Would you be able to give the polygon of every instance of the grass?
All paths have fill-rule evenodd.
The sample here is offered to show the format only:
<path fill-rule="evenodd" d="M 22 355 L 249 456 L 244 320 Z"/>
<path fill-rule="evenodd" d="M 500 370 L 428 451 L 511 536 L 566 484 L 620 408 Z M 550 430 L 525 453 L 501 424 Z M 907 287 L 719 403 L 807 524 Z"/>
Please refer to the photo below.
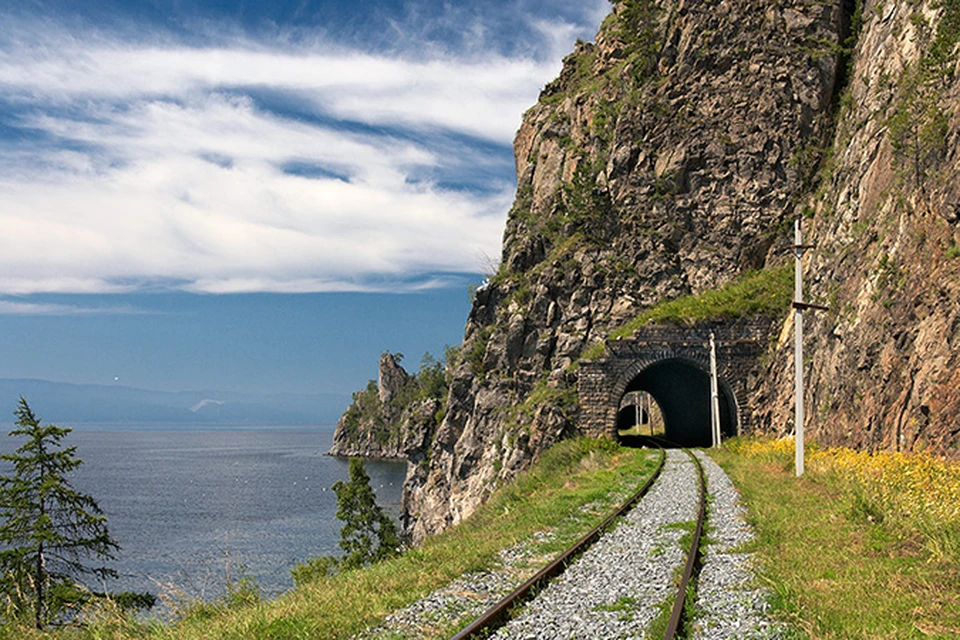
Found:
<path fill-rule="evenodd" d="M 635 331 L 648 324 L 683 324 L 723 318 L 735 318 L 766 314 L 772 315 L 781 314 L 789 308 L 793 291 L 793 269 L 789 265 L 779 268 L 748 272 L 719 289 L 705 291 L 699 294 L 684 296 L 660 303 L 638 315 L 612 332 L 607 339 L 626 338 L 632 336 Z M 601 342 L 584 351 L 582 357 L 586 359 L 602 357 L 604 346 Z"/>
<path fill-rule="evenodd" d="M 181 619 L 168 623 L 135 621 L 114 611 L 98 612 L 90 625 L 43 632 L 9 625 L 0 628 L 0 639 L 73 639 L 84 640 L 144 638 L 163 640 L 186 640 L 203 638 L 246 639 L 347 638 L 467 572 L 494 568 L 499 565 L 498 551 L 528 538 L 537 531 L 552 530 L 557 536 L 538 550 L 546 554 L 561 548 L 595 525 L 620 497 L 624 487 L 640 485 L 655 467 L 655 456 L 644 450 L 623 449 L 608 440 L 575 439 L 562 442 L 544 453 L 529 471 L 497 493 L 470 518 L 399 557 L 360 570 L 350 571 L 302 586 L 276 599 L 242 598 L 185 607 Z M 586 504 L 604 508 L 585 509 Z"/>
<path fill-rule="evenodd" d="M 955 638 L 960 636 L 960 552 L 946 540 L 958 541 L 957 493 L 960 489 L 960 465 L 925 456 L 884 453 L 874 455 L 843 449 L 811 450 L 807 457 L 807 471 L 801 480 L 793 477 L 793 440 L 733 440 L 722 451 L 710 452 L 740 489 L 758 538 L 747 549 L 756 552 L 761 560 L 777 614 L 797 630 L 797 637 L 819 639 L 861 639 Z"/>

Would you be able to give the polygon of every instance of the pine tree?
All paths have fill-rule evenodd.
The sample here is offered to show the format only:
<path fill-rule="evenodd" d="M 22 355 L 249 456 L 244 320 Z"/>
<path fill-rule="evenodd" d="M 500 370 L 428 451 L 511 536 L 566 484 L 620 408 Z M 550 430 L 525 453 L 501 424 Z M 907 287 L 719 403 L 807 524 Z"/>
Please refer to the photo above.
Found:
<path fill-rule="evenodd" d="M 340 546 L 346 554 L 341 561 L 343 568 L 354 568 L 378 561 L 397 553 L 400 543 L 396 527 L 390 517 L 383 512 L 376 502 L 376 497 L 370 485 L 370 479 L 365 470 L 361 458 L 350 458 L 349 467 L 349 483 L 339 481 L 332 486 L 337 495 L 338 507 L 336 517 L 345 523 L 341 530 Z"/>
<path fill-rule="evenodd" d="M 0 547 L 0 568 L 3 572 L 0 584 L 14 613 L 23 619 L 32 618 L 38 630 L 67 614 L 69 604 L 83 600 L 83 590 L 76 582 L 82 575 L 92 575 L 102 579 L 118 575 L 112 569 L 85 564 L 86 559 L 109 560 L 119 547 L 109 534 L 105 516 L 93 498 L 74 490 L 65 476 L 83 463 L 76 456 L 76 446 L 63 448 L 60 442 L 72 429 L 42 424 L 21 396 L 16 412 L 16 427 L 8 435 L 26 437 L 27 441 L 15 453 L 0 455 L 0 459 L 13 465 L 13 476 L 0 476 Z"/>
<path fill-rule="evenodd" d="M 339 545 L 346 554 L 340 558 L 330 555 L 317 557 L 297 565 L 291 572 L 296 585 L 301 586 L 345 570 L 359 568 L 399 553 L 401 542 L 395 525 L 391 518 L 378 506 L 361 458 L 355 457 L 349 460 L 349 482 L 338 481 L 332 487 L 337 496 L 338 508 L 336 517 L 344 522 Z"/>

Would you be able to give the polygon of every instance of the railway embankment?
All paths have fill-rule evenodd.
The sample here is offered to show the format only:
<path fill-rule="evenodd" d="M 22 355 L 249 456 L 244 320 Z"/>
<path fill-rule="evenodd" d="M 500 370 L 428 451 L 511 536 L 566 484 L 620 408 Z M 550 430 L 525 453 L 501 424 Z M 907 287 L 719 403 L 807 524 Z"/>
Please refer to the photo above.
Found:
<path fill-rule="evenodd" d="M 712 455 L 740 491 L 756 538 L 740 548 L 755 554 L 762 582 L 772 593 L 771 605 L 777 617 L 790 623 L 797 638 L 960 638 L 960 464 L 922 453 L 883 452 L 874 454 L 843 448 L 808 448 L 806 472 L 801 480 L 795 477 L 793 465 L 793 439 L 733 441 Z"/>
<path fill-rule="evenodd" d="M 705 469 L 710 500 L 698 574 L 679 637 L 708 639 L 758 636 L 790 638 L 954 638 L 960 636 L 959 464 L 920 454 L 864 454 L 844 449 L 809 450 L 806 476 L 799 480 L 793 475 L 791 440 L 729 440 L 720 451 L 696 452 Z M 83 612 L 87 626 L 40 633 L 29 629 L 0 629 L 0 638 L 85 640 L 95 638 L 177 640 L 208 638 L 449 638 L 611 513 L 653 474 L 659 457 L 656 451 L 622 448 L 609 441 L 574 439 L 553 447 L 514 482 L 503 486 L 473 517 L 398 557 L 371 566 L 309 581 L 275 600 L 262 599 L 251 584 L 234 585 L 229 597 L 215 603 L 179 602 L 175 621 L 134 620 L 108 608 Z M 554 618 L 558 626 L 575 616 L 595 615 L 606 624 L 632 624 L 630 637 L 650 637 L 648 603 L 657 600 L 642 563 L 665 563 L 688 544 L 690 523 L 686 497 L 692 497 L 692 465 L 677 451 L 650 491 L 609 534 L 607 551 L 590 551 L 602 570 L 627 570 L 623 581 L 570 566 L 564 576 L 598 580 L 571 601 L 583 610 Z M 656 486 L 678 479 L 679 487 Z M 670 579 L 679 565 L 671 560 Z"/>

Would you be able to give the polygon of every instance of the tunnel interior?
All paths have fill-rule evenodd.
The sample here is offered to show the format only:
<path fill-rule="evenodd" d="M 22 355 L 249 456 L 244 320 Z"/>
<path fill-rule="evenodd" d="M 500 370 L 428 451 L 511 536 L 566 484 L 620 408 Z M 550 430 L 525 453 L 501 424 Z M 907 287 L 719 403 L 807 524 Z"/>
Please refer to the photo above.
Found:
<path fill-rule="evenodd" d="M 631 405 L 623 406 L 618 412 L 617 419 L 617 431 L 630 429 L 632 427 L 642 425 L 646 425 L 650 423 L 650 416 L 644 408 L 638 411 Z M 639 423 L 637 420 L 637 413 L 639 413 Z"/>
<path fill-rule="evenodd" d="M 664 438 L 681 446 L 704 447 L 711 445 L 710 416 L 710 384 L 709 375 L 693 362 L 677 359 L 669 359 L 652 364 L 641 371 L 627 386 L 624 395 L 636 391 L 644 391 L 650 394 L 660 409 L 664 426 Z M 720 426 L 723 439 L 737 434 L 737 420 L 736 403 L 728 385 L 721 378 L 718 383 Z"/>

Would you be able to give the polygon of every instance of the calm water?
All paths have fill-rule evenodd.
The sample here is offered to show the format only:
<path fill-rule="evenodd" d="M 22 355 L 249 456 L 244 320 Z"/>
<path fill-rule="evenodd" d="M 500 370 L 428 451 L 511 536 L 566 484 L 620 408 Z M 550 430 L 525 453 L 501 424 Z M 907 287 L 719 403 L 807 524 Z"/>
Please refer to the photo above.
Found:
<path fill-rule="evenodd" d="M 92 430 L 78 427 L 65 440 L 76 447 L 84 463 L 72 476 L 76 488 L 93 496 L 107 515 L 110 532 L 122 547 L 115 562 L 109 564 L 122 575 L 108 589 L 161 592 L 169 584 L 190 596 L 210 598 L 220 594 L 227 579 L 244 574 L 255 579 L 265 594 L 274 594 L 293 586 L 289 571 L 296 562 L 319 555 L 337 554 L 340 523 L 335 517 L 336 495 L 329 489 L 334 482 L 347 479 L 347 461 L 323 455 L 331 445 L 332 429 L 249 429 L 201 431 Z M 366 468 L 381 505 L 394 516 L 398 515 L 405 463 L 367 461 Z M 12 438 L 0 439 L 0 450 L 8 451 L 20 445 Z"/>

